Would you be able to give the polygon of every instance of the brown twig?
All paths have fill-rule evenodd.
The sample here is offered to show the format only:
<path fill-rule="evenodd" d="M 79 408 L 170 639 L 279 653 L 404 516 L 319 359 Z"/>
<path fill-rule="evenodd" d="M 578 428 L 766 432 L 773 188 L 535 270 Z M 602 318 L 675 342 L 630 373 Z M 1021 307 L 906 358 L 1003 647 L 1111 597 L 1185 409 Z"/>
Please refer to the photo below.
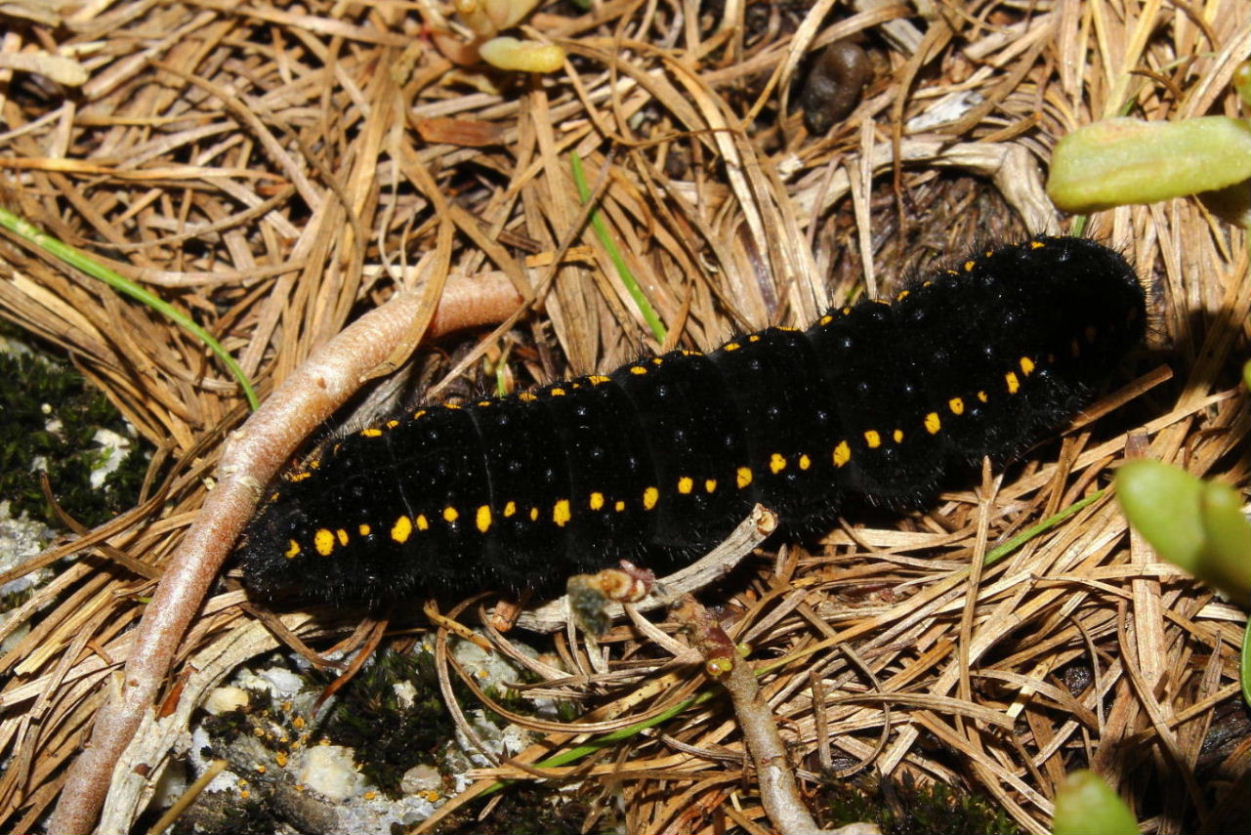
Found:
<path fill-rule="evenodd" d="M 97 715 L 90 742 L 74 762 L 49 826 L 50 832 L 89 832 L 107 793 L 114 765 L 153 702 L 169 670 L 179 643 L 238 536 L 251 516 L 264 485 L 275 475 L 300 442 L 361 386 L 370 371 L 388 357 L 394 346 L 410 332 L 411 323 L 420 313 L 420 293 L 402 293 L 355 322 L 314 354 L 288 378 L 228 442 L 217 471 L 218 482 L 174 554 L 144 616 L 120 686 Z M 442 327 L 449 329 L 461 323 L 453 311 L 468 309 L 475 320 L 483 317 L 485 290 L 477 285 L 444 295 Z M 520 300 L 510 284 L 503 282 L 490 288 L 495 294 L 500 319 L 512 312 Z"/>
<path fill-rule="evenodd" d="M 783 835 L 831 832 L 819 827 L 800 798 L 787 750 L 768 705 L 762 696 L 753 669 L 739 655 L 733 642 L 713 616 L 689 594 L 672 614 L 691 631 L 692 639 L 704 658 L 706 670 L 723 685 L 729 695 L 757 772 L 761 800 L 770 819 Z"/>

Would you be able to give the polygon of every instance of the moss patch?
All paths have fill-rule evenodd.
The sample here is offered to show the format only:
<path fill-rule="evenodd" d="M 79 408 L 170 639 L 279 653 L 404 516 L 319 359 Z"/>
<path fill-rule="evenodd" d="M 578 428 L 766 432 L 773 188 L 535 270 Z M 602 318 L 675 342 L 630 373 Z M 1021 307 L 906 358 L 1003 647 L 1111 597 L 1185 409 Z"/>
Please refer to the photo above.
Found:
<path fill-rule="evenodd" d="M 812 809 L 824 827 L 840 827 L 857 821 L 877 824 L 885 835 L 902 835 L 921 832 L 1001 833 L 1014 835 L 1022 831 L 1003 808 L 982 795 L 965 792 L 943 783 L 920 785 L 909 777 L 896 781 L 871 778 L 833 781 L 818 790 Z"/>
<path fill-rule="evenodd" d="M 0 353 L 0 443 L 0 495 L 10 500 L 13 516 L 24 512 L 54 527 L 62 527 L 40 489 L 39 469 L 46 470 L 58 501 L 69 514 L 86 526 L 99 525 L 135 504 L 144 477 L 148 455 L 134 441 L 118 467 L 97 487 L 92 485 L 91 474 L 103 466 L 112 452 L 95 441 L 97 431 L 104 429 L 129 437 L 128 426 L 110 402 L 65 363 L 28 354 Z"/>
<path fill-rule="evenodd" d="M 485 819 L 478 820 L 475 808 L 464 809 L 454 815 L 437 830 L 442 835 L 561 835 L 581 835 L 591 809 L 577 792 L 572 797 L 563 792 L 553 791 L 551 787 L 515 784 L 508 788 L 504 797 Z M 600 819 L 592 832 L 615 832 L 624 831 L 622 822 L 609 813 Z"/>

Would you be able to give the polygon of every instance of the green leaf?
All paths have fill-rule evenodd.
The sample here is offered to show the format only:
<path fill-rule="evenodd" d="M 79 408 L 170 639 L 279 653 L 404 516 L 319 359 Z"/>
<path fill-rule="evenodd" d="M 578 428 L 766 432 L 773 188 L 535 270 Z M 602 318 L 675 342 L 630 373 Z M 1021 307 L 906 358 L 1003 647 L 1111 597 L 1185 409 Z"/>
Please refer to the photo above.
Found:
<path fill-rule="evenodd" d="M 1205 482 L 1200 497 L 1200 507 L 1205 537 L 1204 545 L 1195 574 L 1228 594 L 1244 607 L 1251 601 L 1251 526 L 1243 512 L 1243 502 L 1237 491 L 1227 485 L 1217 482 Z"/>
<path fill-rule="evenodd" d="M 1088 212 L 1125 204 L 1145 203 L 1225 188 L 1251 179 L 1251 126 L 1245 121 L 1222 116 L 1210 116 L 1175 122 L 1151 122 L 1129 118 L 1114 118 L 1088 125 L 1064 137 L 1054 151 L 1047 192 L 1058 207 L 1069 212 Z"/>
<path fill-rule="evenodd" d="M 1116 484 L 1118 500 L 1130 522 L 1163 558 L 1228 594 L 1240 605 L 1251 605 L 1251 525 L 1243 514 L 1241 496 L 1235 489 L 1218 482 L 1205 482 L 1180 469 L 1156 461 L 1140 460 L 1127 463 L 1117 473 Z"/>
<path fill-rule="evenodd" d="M 1245 105 L 1251 108 L 1251 61 L 1244 61 L 1235 71 L 1233 79 L 1233 85 Z"/>
<path fill-rule="evenodd" d="M 1115 481 L 1118 500 L 1128 520 L 1162 557 L 1194 574 L 1204 546 L 1204 535 L 1200 512 L 1201 480 L 1180 469 L 1152 460 L 1135 460 L 1127 463 L 1118 470 Z"/>
<path fill-rule="evenodd" d="M 1244 628 L 1243 644 L 1241 648 L 1240 667 L 1241 688 L 1244 702 L 1251 707 L 1251 619 Z"/>
<path fill-rule="evenodd" d="M 1094 771 L 1080 770 L 1070 774 L 1057 792 L 1053 828 L 1056 835 L 1137 835 L 1139 829 L 1133 813 L 1121 798 Z"/>

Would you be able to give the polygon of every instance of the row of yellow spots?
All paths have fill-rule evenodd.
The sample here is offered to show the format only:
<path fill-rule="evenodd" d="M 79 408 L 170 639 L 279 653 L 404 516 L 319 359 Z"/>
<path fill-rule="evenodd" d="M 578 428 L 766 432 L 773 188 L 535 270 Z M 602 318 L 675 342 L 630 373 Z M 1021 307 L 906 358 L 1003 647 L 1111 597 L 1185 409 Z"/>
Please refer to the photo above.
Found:
<path fill-rule="evenodd" d="M 852 452 L 847 440 L 842 440 L 835 447 L 832 454 L 833 466 L 841 468 L 851 460 Z M 922 421 L 923 428 L 930 435 L 937 435 L 943 428 L 942 417 L 937 411 L 926 413 Z M 874 429 L 864 431 L 865 445 L 871 449 L 881 448 L 884 439 L 882 433 Z M 790 463 L 781 453 L 775 453 L 770 457 L 769 470 L 776 475 L 784 471 Z M 1022 386 L 1016 371 L 1010 371 L 1005 374 L 1006 391 L 1010 394 L 1017 394 Z M 966 412 L 966 403 L 962 397 L 952 397 L 946 405 L 953 415 L 960 416 Z M 1021 357 L 1018 362 L 1022 374 L 1029 377 L 1036 369 L 1036 362 L 1028 357 Z M 807 471 L 813 463 L 807 454 L 802 454 L 796 460 L 797 468 Z M 902 429 L 896 428 L 890 433 L 891 440 L 897 444 L 902 443 L 907 435 Z M 991 395 L 980 389 L 975 395 L 980 403 L 988 403 Z"/>
<path fill-rule="evenodd" d="M 413 517 L 399 516 L 389 531 L 390 539 L 399 544 L 407 543 L 414 531 L 429 531 L 430 521 L 424 513 Z M 338 547 L 347 547 L 351 539 L 347 530 L 323 528 L 315 532 L 312 545 L 319 555 L 328 556 Z M 552 507 L 552 523 L 563 528 L 572 518 L 572 508 L 569 499 L 560 499 Z M 475 527 L 484 535 L 493 526 L 493 511 L 489 505 L 481 505 L 475 512 Z M 831 463 L 837 468 L 844 467 L 851 459 L 853 452 L 845 439 L 834 447 Z M 938 412 L 928 412 L 921 423 L 928 434 L 935 435 L 942 430 L 942 419 Z M 657 506 L 660 495 L 658 487 L 650 486 L 643 491 L 641 505 L 648 512 Z M 772 453 L 768 467 L 774 475 L 781 474 L 790 464 L 781 453 Z M 752 469 L 740 466 L 736 472 L 736 485 L 740 490 L 750 486 L 753 480 Z M 587 507 L 594 511 L 603 510 L 609 502 L 602 492 L 595 491 L 588 496 Z M 680 476 L 676 486 L 678 494 L 689 495 L 695 491 L 696 480 L 689 476 Z M 1014 370 L 1004 374 L 1008 394 L 1017 394 L 1022 383 Z M 864 436 L 866 445 L 871 449 L 879 448 L 884 440 L 878 430 L 866 430 Z M 962 416 L 967 408 L 962 397 L 952 397 L 946 405 L 953 415 Z M 459 520 L 461 514 L 455 506 L 448 506 L 442 510 L 442 520 L 451 525 Z M 1018 362 L 1021 373 L 1029 377 L 1036 369 L 1035 360 L 1022 356 Z M 808 454 L 800 454 L 794 461 L 799 470 L 808 471 L 813 464 Z M 292 538 L 285 556 L 292 559 L 302 553 L 302 545 Z M 507 501 L 501 513 L 506 519 L 515 516 L 519 509 L 514 501 Z M 703 483 L 704 491 L 712 495 L 718 487 L 717 479 L 706 478 Z M 896 427 L 890 438 L 896 443 L 902 443 L 905 437 L 903 430 Z M 543 515 L 538 506 L 529 509 L 529 518 L 535 523 Z M 369 524 L 360 524 L 357 532 L 363 538 L 373 534 Z M 623 512 L 627 505 L 625 500 L 618 499 L 613 502 L 613 511 Z M 983 390 L 975 394 L 981 403 L 989 402 L 989 394 Z M 609 377 L 598 376 L 589 378 L 596 385 L 610 381 Z M 631 366 L 631 373 L 647 373 L 646 365 Z M 291 476 L 293 482 L 309 476 L 310 470 Z M 549 392 L 555 397 L 566 393 L 558 387 Z M 734 350 L 742 346 L 732 342 L 725 346 L 726 350 Z M 371 437 L 382 429 L 364 430 Z M 427 412 L 422 409 L 413 416 L 420 419 Z M 392 429 L 399 423 L 390 420 L 385 426 Z M 662 364 L 661 357 L 651 359 L 654 365 Z M 758 340 L 760 336 L 752 334 L 747 339 Z"/>
<path fill-rule="evenodd" d="M 971 259 L 963 263 L 963 269 L 966 273 L 971 272 L 978 266 L 978 261 Z M 1043 241 L 1039 240 L 1034 240 L 1029 243 L 1029 247 L 1034 250 L 1045 248 L 1047 244 Z M 996 254 L 995 250 L 986 250 L 983 255 L 987 258 L 991 258 Z M 959 275 L 959 271 L 950 269 L 945 272 L 950 275 Z"/>
<path fill-rule="evenodd" d="M 835 321 L 835 315 L 827 313 L 818 320 L 818 325 L 827 326 Z M 911 290 L 906 289 L 899 292 L 895 297 L 895 302 L 901 302 L 911 295 Z M 968 260 L 963 265 L 964 272 L 971 272 L 977 267 L 977 260 Z M 1045 242 L 1036 240 L 1029 243 L 1032 250 L 1042 249 L 1046 246 Z M 852 311 L 851 306 L 844 306 L 841 310 L 842 315 L 849 315 Z M 961 275 L 958 270 L 948 269 L 946 273 L 953 276 Z M 933 285 L 933 281 L 927 280 L 922 283 L 920 287 L 929 287 Z M 992 250 L 987 250 L 984 254 L 987 258 L 991 257 L 996 253 Z M 741 346 L 736 345 L 733 349 L 726 346 L 731 351 Z M 885 303 L 881 300 L 874 300 L 880 303 Z"/>
<path fill-rule="evenodd" d="M 389 530 L 389 538 L 398 544 L 404 544 L 417 532 L 428 531 L 432 524 L 426 513 L 413 516 L 400 515 Z M 313 548 L 320 556 L 330 556 L 338 547 L 346 547 L 352 539 L 347 529 L 321 528 L 313 534 Z M 569 499 L 560 499 L 552 506 L 551 521 L 560 528 L 566 526 L 572 519 L 573 508 Z M 495 514 L 489 505 L 481 505 L 475 512 L 475 528 L 484 535 L 492 528 Z M 641 493 L 641 505 L 644 510 L 653 510 L 660 501 L 660 489 L 650 485 Z M 594 491 L 588 496 L 587 507 L 593 511 L 603 510 L 609 506 L 609 500 L 602 492 Z M 736 473 L 736 483 L 741 490 L 752 483 L 751 468 L 739 467 Z M 685 475 L 677 481 L 677 493 L 690 494 L 696 489 L 695 479 Z M 448 525 L 457 522 L 462 514 L 455 506 L 448 506 L 439 514 Z M 292 538 L 284 555 L 288 558 L 298 557 L 303 550 L 299 542 Z M 500 512 L 504 518 L 513 518 L 519 511 L 516 502 L 509 500 Z M 703 488 L 709 495 L 718 489 L 718 480 L 711 478 L 703 480 Z M 617 499 L 611 502 L 612 511 L 624 512 L 628 506 L 625 499 Z M 531 507 L 528 512 L 529 520 L 537 523 L 543 514 L 539 507 Z M 363 538 L 372 535 L 372 527 L 366 523 L 358 526 L 358 534 Z"/>
<path fill-rule="evenodd" d="M 546 394 L 553 397 L 566 396 L 570 389 L 574 390 L 583 389 L 583 383 L 573 380 L 547 390 Z M 373 438 L 381 437 L 384 433 L 383 427 L 369 427 L 360 431 L 361 436 Z M 605 375 L 592 375 L 586 378 L 593 386 L 599 386 L 611 382 L 612 378 Z M 538 393 L 527 391 L 518 393 L 517 398 L 524 402 L 535 402 L 540 398 Z M 476 406 L 483 408 L 491 407 L 498 403 L 498 399 L 483 399 L 476 402 Z M 412 420 L 419 420 L 431 413 L 429 409 L 422 408 L 412 414 Z M 393 429 L 401 425 L 399 420 L 388 420 L 383 426 L 387 429 Z M 446 403 L 441 407 L 448 409 L 461 409 L 461 405 L 454 403 Z M 659 366 L 662 362 L 662 358 L 652 358 L 653 363 Z M 700 355 L 695 351 L 683 351 L 688 355 Z"/>

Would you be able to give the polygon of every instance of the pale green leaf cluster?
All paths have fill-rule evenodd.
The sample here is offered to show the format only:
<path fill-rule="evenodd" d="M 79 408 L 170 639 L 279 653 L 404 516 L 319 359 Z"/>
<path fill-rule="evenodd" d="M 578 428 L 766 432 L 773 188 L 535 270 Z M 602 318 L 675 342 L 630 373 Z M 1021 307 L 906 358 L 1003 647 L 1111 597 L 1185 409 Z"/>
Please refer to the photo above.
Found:
<path fill-rule="evenodd" d="M 1178 468 L 1151 459 L 1128 462 L 1118 471 L 1116 479 L 1117 497 L 1129 521 L 1163 558 L 1223 591 L 1244 607 L 1251 601 L 1251 525 L 1243 514 L 1241 498 L 1233 488 L 1215 481 L 1204 481 Z"/>
<path fill-rule="evenodd" d="M 1091 124 L 1065 136 L 1056 147 L 1046 191 L 1059 208 L 1073 213 L 1086 213 L 1121 205 L 1147 203 L 1244 184 L 1251 188 L 1251 123 L 1221 115 L 1174 122 L 1152 122 L 1130 118 L 1115 118 Z"/>
<path fill-rule="evenodd" d="M 1055 148 L 1046 191 L 1058 208 L 1073 213 L 1086 213 L 1123 205 L 1151 203 L 1175 197 L 1204 194 L 1210 208 L 1231 222 L 1251 227 L 1251 121 L 1223 116 L 1209 116 L 1172 122 L 1155 122 L 1132 118 L 1112 118 L 1085 126 L 1065 136 Z M 1244 102 L 1251 106 L 1251 61 L 1238 67 L 1232 85 Z"/>
<path fill-rule="evenodd" d="M 1057 791 L 1053 827 L 1054 835 L 1137 835 L 1139 829 L 1132 811 L 1110 786 L 1094 772 L 1087 770 L 1079 770 L 1068 775 L 1066 781 Z"/>

